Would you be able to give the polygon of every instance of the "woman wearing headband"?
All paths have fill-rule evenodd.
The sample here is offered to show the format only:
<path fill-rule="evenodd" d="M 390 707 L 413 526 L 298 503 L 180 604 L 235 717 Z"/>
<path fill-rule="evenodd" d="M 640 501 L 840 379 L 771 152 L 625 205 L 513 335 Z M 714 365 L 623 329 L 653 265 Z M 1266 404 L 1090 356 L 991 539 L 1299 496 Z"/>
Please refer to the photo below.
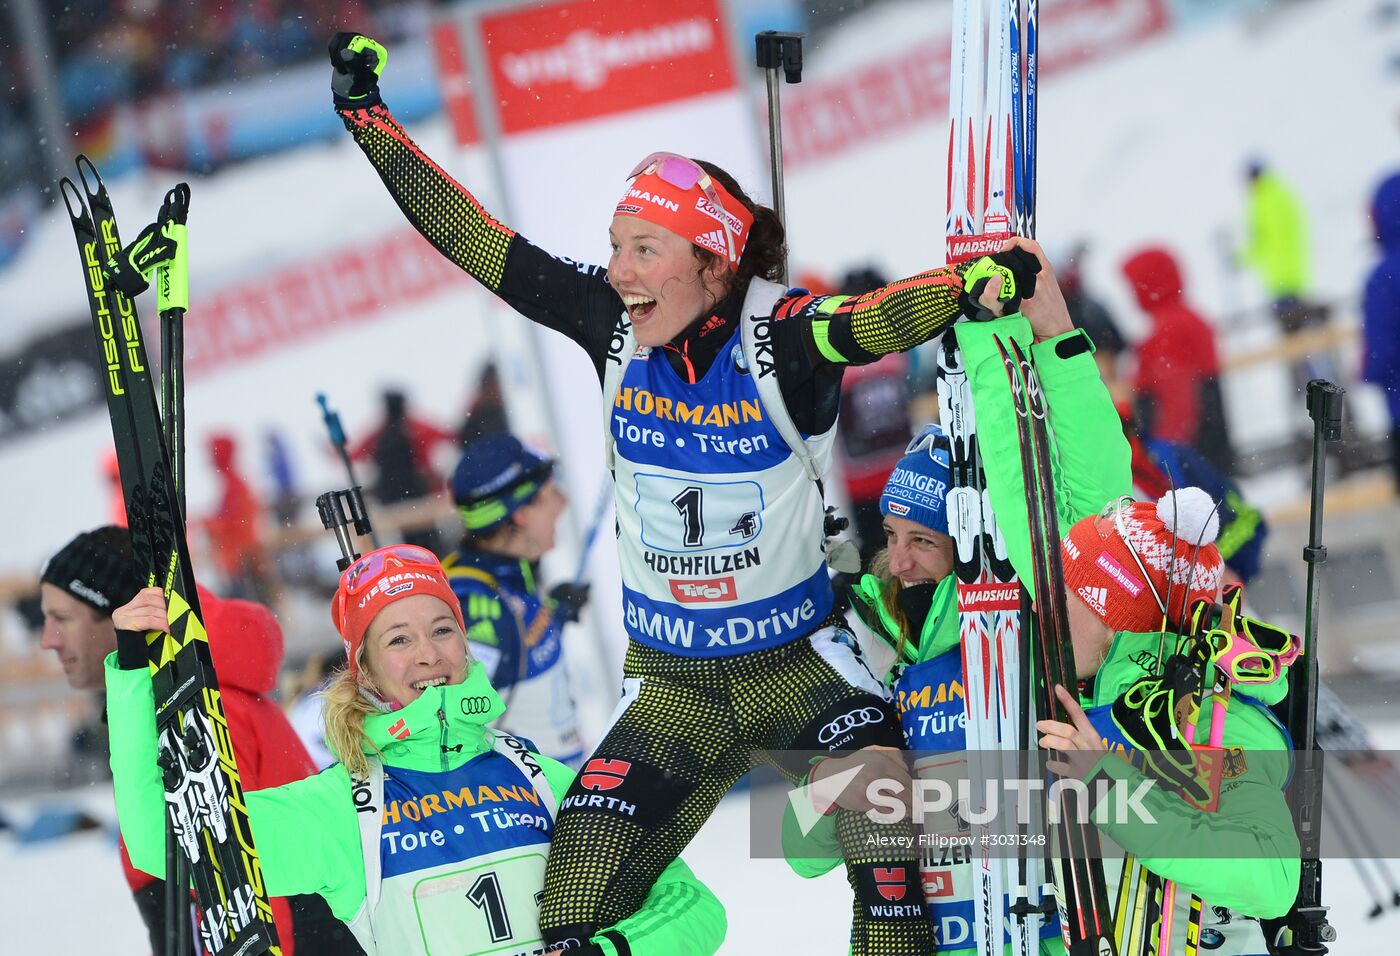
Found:
<path fill-rule="evenodd" d="M 988 488 L 1014 565 L 1029 580 L 1029 544 L 1014 411 L 994 336 L 1018 339 L 1035 358 L 1056 438 L 1056 505 L 1067 531 L 1062 546 L 1074 664 L 1087 694 L 1083 702 L 1062 687 L 1056 692 L 1071 720 L 1040 722 L 1041 747 L 1088 753 L 1086 773 L 1137 784 L 1143 777 L 1116 757 L 1096 763 L 1099 751 L 1169 750 L 1172 730 L 1157 719 L 1144 719 L 1142 701 L 1185 701 L 1159 672 L 1183 673 L 1175 635 L 1168 646 L 1172 666 L 1158 667 L 1164 620 L 1180 623 L 1197 603 L 1219 599 L 1222 562 L 1214 541 L 1218 525 L 1210 499 L 1198 489 L 1182 489 L 1149 503 L 1119 497 L 1131 486 L 1128 451 L 1111 398 L 1100 380 L 1087 337 L 1059 316 L 1053 275 L 1046 268 L 1021 317 L 959 327 L 958 336 L 973 393 Z M 1186 927 L 1185 905 L 1194 891 L 1213 907 L 1205 931 L 1237 953 L 1265 951 L 1256 921 L 1230 918 L 1229 909 L 1261 919 L 1286 912 L 1298 884 L 1298 845 L 1281 791 L 1287 771 L 1287 742 L 1267 708 L 1285 693 L 1282 671 L 1291 658 L 1286 634 L 1246 618 L 1235 629 L 1269 650 L 1238 639 L 1214 657 L 1216 663 L 1237 675 L 1238 704 L 1223 724 L 1220 745 L 1242 756 L 1221 786 L 1218 807 L 1208 819 L 1176 795 L 1155 791 L 1147 799 L 1161 825 L 1146 831 L 1116 828 L 1109 834 L 1138 855 L 1153 873 L 1183 883 L 1175 929 L 1178 948 Z M 946 492 L 951 482 L 947 439 L 935 424 L 920 433 L 891 475 L 880 502 L 888 545 L 854 589 L 854 609 L 896 655 L 886 680 L 898 704 L 909 750 L 947 754 L 967 748 L 953 540 L 948 534 Z M 925 890 L 941 953 L 968 953 L 974 945 L 973 865 L 966 854 L 930 849 L 923 861 Z M 833 867 L 837 840 L 827 825 L 798 840 L 791 818 L 785 830 L 792 868 L 811 877 Z M 859 764 L 856 756 L 831 758 L 813 767 L 808 781 L 816 798 L 824 798 L 822 783 Z M 1041 952 L 1061 953 L 1058 919 L 1053 914 L 1041 927 Z M 1164 850 L 1205 849 L 1223 839 L 1211 858 L 1168 859 Z M 836 803 L 864 809 L 860 788 L 847 785 Z M 1210 742 L 1210 714 L 1197 722 L 1198 743 Z M 1118 868 L 1108 866 L 1110 886 L 1118 881 Z M 1111 501 L 1102 512 L 1089 503 Z"/>
<path fill-rule="evenodd" d="M 559 802 L 572 784 L 574 772 L 507 735 L 486 729 L 504 710 L 482 667 L 468 652 L 461 608 L 435 555 L 414 545 L 395 545 L 366 554 L 343 573 L 330 612 L 344 641 L 348 665 L 325 691 L 326 741 L 340 761 L 310 779 L 245 794 L 268 895 L 320 894 L 369 954 L 541 952 L 547 948 L 539 928 L 538 903 Z M 106 662 L 112 762 L 120 825 L 136 868 L 161 876 L 164 868 L 164 800 L 144 631 L 169 629 L 161 589 L 149 588 L 114 613 L 119 648 Z M 708 954 L 716 952 L 726 932 L 723 908 L 679 859 L 667 867 L 636 914 L 569 944 L 570 954 Z"/>
<path fill-rule="evenodd" d="M 386 54 L 369 38 L 341 33 L 330 43 L 336 110 L 410 221 L 439 250 L 521 314 L 572 339 L 586 351 L 603 385 L 608 459 L 615 472 L 626 651 L 623 701 L 565 804 L 550 861 L 541 916 L 549 940 L 585 935 L 635 910 L 659 874 L 696 833 L 728 789 L 749 769 L 753 753 L 899 746 L 898 718 L 863 665 L 834 605 L 825 559 L 825 512 L 820 483 L 829 464 L 843 370 L 937 336 L 959 316 L 965 267 L 936 269 L 856 297 L 812 296 L 777 285 L 785 253 L 783 227 L 773 211 L 757 204 L 721 168 L 673 154 L 653 152 L 631 170 L 608 229 L 612 253 L 606 269 L 554 258 L 496 220 L 415 145 L 381 101 L 377 82 Z M 921 906 L 889 902 L 918 898 L 917 875 L 895 837 L 910 835 L 906 824 L 880 825 L 851 814 L 841 824 L 854 896 L 852 947 L 857 954 L 927 954 L 933 943 Z M 1006 277 L 1004 309 L 1015 309 L 1015 294 L 1033 295 L 1035 258 L 1015 250 L 973 265 Z M 612 774 L 603 789 L 589 769 Z"/>

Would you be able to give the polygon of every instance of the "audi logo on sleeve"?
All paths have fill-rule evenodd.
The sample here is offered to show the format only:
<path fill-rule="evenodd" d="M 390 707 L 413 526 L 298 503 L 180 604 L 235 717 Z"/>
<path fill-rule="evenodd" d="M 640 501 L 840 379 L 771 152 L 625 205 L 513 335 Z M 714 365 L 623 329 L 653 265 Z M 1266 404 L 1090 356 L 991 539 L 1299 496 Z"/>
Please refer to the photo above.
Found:
<path fill-rule="evenodd" d="M 837 717 L 822 728 L 818 735 L 819 743 L 828 744 L 860 727 L 877 724 L 883 721 L 884 716 L 880 710 L 872 707 L 862 707 Z"/>

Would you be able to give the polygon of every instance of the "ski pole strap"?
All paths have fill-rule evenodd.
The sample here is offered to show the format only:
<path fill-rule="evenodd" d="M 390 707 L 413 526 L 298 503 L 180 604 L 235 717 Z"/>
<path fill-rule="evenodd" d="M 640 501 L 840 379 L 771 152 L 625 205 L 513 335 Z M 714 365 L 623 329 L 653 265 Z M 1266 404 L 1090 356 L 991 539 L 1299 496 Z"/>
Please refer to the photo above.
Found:
<path fill-rule="evenodd" d="M 1196 803 L 1206 803 L 1211 795 L 1198 774 L 1197 761 L 1179 725 L 1183 722 L 1194 726 L 1199 707 L 1198 691 L 1204 667 L 1209 665 L 1209 646 L 1199 641 L 1191 641 L 1189 654 L 1174 654 L 1167 662 L 1160 677 L 1144 677 L 1133 684 L 1112 704 L 1111 715 L 1114 723 L 1137 751 L 1148 774 Z"/>
<path fill-rule="evenodd" d="M 160 223 L 152 223 L 145 228 L 132 243 L 107 260 L 105 271 L 108 279 L 121 292 L 129 298 L 133 298 L 146 290 L 149 286 L 148 275 L 160 265 L 170 262 L 175 258 L 178 244 L 175 238 L 165 235 Z"/>

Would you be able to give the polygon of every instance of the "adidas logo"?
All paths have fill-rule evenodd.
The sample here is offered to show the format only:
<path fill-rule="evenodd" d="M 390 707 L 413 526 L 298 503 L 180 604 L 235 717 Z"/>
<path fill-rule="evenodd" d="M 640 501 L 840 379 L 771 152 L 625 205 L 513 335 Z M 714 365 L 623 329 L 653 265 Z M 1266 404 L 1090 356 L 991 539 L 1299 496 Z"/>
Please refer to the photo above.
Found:
<path fill-rule="evenodd" d="M 721 256 L 728 256 L 728 246 L 726 240 L 725 230 L 721 228 L 695 237 L 694 243 Z"/>
<path fill-rule="evenodd" d="M 1106 614 L 1107 589 L 1103 587 L 1091 587 L 1086 585 L 1079 588 L 1077 594 L 1090 608 L 1100 615 Z"/>
<path fill-rule="evenodd" d="M 701 327 L 699 334 L 702 337 L 720 328 L 724 325 L 724 321 L 719 315 L 712 315 Z"/>

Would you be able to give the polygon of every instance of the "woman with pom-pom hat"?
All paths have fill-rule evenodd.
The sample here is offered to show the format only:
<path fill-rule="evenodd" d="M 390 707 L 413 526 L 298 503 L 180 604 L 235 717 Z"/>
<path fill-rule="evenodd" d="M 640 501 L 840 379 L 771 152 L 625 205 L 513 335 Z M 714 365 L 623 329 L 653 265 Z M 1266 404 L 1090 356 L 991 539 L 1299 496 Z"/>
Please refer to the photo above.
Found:
<path fill-rule="evenodd" d="M 1195 601 L 1219 599 L 1223 563 L 1214 542 L 1219 528 L 1214 502 L 1201 489 L 1179 489 L 1154 502 L 1135 502 L 1124 494 L 1131 486 L 1128 450 L 1110 396 L 1099 377 L 1087 337 L 1036 308 L 1039 296 L 1026 302 L 1025 316 L 959 326 L 958 335 L 973 392 L 988 487 L 1013 563 L 1028 582 L 1030 549 L 1014 416 L 994 337 L 1016 337 L 1035 357 L 1056 433 L 1055 490 L 1063 537 L 1067 599 L 1078 677 L 1085 679 L 1083 707 L 1070 688 L 1059 692 L 1073 723 L 1042 725 L 1043 746 L 1084 751 L 1089 764 L 1114 764 L 1104 774 L 1137 784 L 1141 776 L 1117 756 L 1135 748 L 1114 721 L 1114 702 L 1156 674 L 1164 620 L 1178 622 Z M 1236 954 L 1265 952 L 1257 922 L 1238 916 L 1265 917 L 1287 910 L 1298 884 L 1298 845 L 1282 794 L 1288 742 L 1265 706 L 1283 695 L 1286 681 L 1248 687 L 1225 723 L 1224 745 L 1239 757 L 1210 818 L 1174 794 L 1156 790 L 1148 799 L 1161 825 L 1146 834 L 1110 833 L 1136 853 L 1151 870 L 1182 884 L 1181 907 L 1195 891 L 1210 903 L 1207 931 Z M 896 653 L 885 682 L 898 704 L 910 750 L 955 752 L 966 748 L 953 552 L 943 496 L 928 493 L 951 484 L 946 438 L 932 425 L 913 444 L 890 478 L 881 501 L 888 546 L 854 588 L 854 610 Z M 972 952 L 972 865 L 966 862 L 925 871 L 940 953 Z M 834 866 L 825 821 L 800 841 L 791 825 L 784 830 L 789 862 L 801 875 L 814 876 Z M 1187 852 L 1192 843 L 1236 850 L 1230 859 L 1168 859 L 1163 851 Z M 819 793 L 821 780 L 837 776 L 850 758 L 835 757 L 814 766 L 808 780 Z M 1041 941 L 1042 952 L 1061 952 L 1053 916 Z M 1280 752 L 1280 760 L 1262 760 L 1254 750 Z M 1178 937 L 1188 923 L 1184 910 L 1174 922 Z M 1207 741 L 1209 718 L 1201 720 L 1198 737 Z M 1112 888 L 1120 872 L 1111 865 L 1105 868 Z M 1212 839 L 1218 828 L 1235 843 Z M 1053 276 L 1042 272 L 1042 283 L 1052 289 Z"/>

